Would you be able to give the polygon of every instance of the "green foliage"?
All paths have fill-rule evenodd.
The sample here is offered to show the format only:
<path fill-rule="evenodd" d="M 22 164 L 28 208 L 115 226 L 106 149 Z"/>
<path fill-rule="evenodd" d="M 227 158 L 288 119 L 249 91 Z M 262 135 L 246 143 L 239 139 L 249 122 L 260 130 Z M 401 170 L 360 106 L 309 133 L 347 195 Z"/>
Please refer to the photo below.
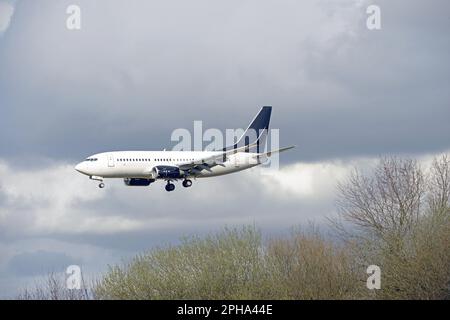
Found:
<path fill-rule="evenodd" d="M 325 239 L 316 229 L 306 232 L 299 230 L 292 232 L 290 236 L 284 239 L 272 239 L 268 244 L 267 258 L 269 271 L 272 277 L 273 294 L 270 298 L 295 299 L 350 299 L 359 297 L 363 284 L 358 278 L 358 270 L 353 268 L 354 260 L 348 247 L 334 245 L 332 241 Z"/>
<path fill-rule="evenodd" d="M 263 284 L 265 278 L 263 274 L 261 248 L 261 235 L 255 228 L 247 227 L 242 229 L 225 229 L 222 233 L 201 239 L 193 237 L 184 239 L 181 245 L 172 247 L 155 249 L 147 254 L 137 256 L 129 263 L 123 267 L 119 266 L 112 267 L 98 286 L 97 291 L 100 296 L 105 298 L 140 299 L 236 299 L 249 297 L 258 285 Z"/>
<path fill-rule="evenodd" d="M 185 239 L 180 246 L 155 249 L 147 254 L 138 256 L 126 265 L 111 267 L 109 271 L 99 283 L 96 292 L 100 298 L 109 299 L 311 299 L 334 298 L 355 298 L 356 287 L 361 285 L 357 280 L 354 272 L 351 267 L 351 260 L 348 252 L 344 249 L 334 247 L 330 242 L 325 240 L 316 232 L 310 234 L 300 231 L 293 232 L 287 239 L 271 239 L 267 245 L 263 245 L 260 232 L 254 227 L 245 227 L 238 229 L 226 229 L 219 234 L 202 239 L 196 238 Z"/>

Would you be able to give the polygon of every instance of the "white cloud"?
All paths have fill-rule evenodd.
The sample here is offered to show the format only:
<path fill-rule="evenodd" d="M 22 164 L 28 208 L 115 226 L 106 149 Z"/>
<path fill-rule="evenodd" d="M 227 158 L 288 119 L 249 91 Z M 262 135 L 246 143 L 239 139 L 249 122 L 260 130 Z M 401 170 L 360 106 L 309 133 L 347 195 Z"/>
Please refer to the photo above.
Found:
<path fill-rule="evenodd" d="M 74 235 L 80 234 L 105 235 L 127 232 L 174 230 L 189 230 L 198 227 L 215 227 L 227 224 L 242 224 L 255 222 L 262 226 L 274 226 L 287 227 L 313 219 L 319 219 L 334 213 L 334 204 L 337 182 L 343 180 L 354 167 L 369 168 L 376 164 L 377 158 L 357 158 L 344 161 L 326 161 L 315 163 L 297 163 L 281 166 L 279 172 L 264 168 L 256 168 L 227 176 L 195 180 L 192 188 L 184 189 L 179 182 L 174 193 L 166 193 L 161 180 L 145 188 L 125 186 L 120 179 L 106 180 L 107 188 L 102 190 L 97 187 L 97 183 L 76 172 L 71 164 L 59 164 L 46 168 L 30 171 L 18 168 L 13 168 L 4 161 L 0 161 L 0 229 L 4 235 L 41 236 L 49 236 L 53 234 Z M 423 155 L 420 160 L 426 167 L 433 155 Z"/>
<path fill-rule="evenodd" d="M 7 30 L 9 26 L 14 12 L 14 8 L 12 4 L 8 2 L 4 1 L 0 1 L 0 35 Z"/>
<path fill-rule="evenodd" d="M 297 163 L 286 167 L 267 176 L 264 175 L 263 181 L 265 186 L 274 197 L 285 197 L 310 198 L 319 197 L 317 198 L 329 197 L 334 191 L 334 186 L 335 182 L 345 177 L 350 169 L 356 163 L 350 164 L 344 164 L 339 161 L 334 162 L 312 163 Z"/>
<path fill-rule="evenodd" d="M 137 188 L 127 187 L 119 180 L 107 180 L 107 190 L 99 190 L 96 183 L 74 171 L 73 165 L 61 164 L 52 167 L 30 171 L 10 167 L 6 162 L 0 162 L 0 191 L 4 200 L 0 207 L 0 228 L 4 228 L 6 232 L 17 232 L 26 235 L 42 235 L 54 233 L 75 234 L 83 233 L 106 234 L 127 231 L 177 227 L 199 223 L 239 223 L 248 216 L 238 212 L 245 209 L 252 218 L 258 217 L 265 221 L 274 219 L 272 212 L 278 205 L 286 202 L 286 196 L 290 197 L 289 203 L 299 202 L 311 204 L 319 200 L 327 203 L 332 194 L 332 189 L 337 179 L 343 177 L 349 166 L 337 163 L 303 164 L 299 163 L 283 167 L 280 171 L 270 175 L 262 174 L 261 169 L 255 169 L 225 177 L 196 180 L 192 189 L 186 190 L 179 185 L 174 193 L 169 194 L 164 190 L 162 182 L 158 182 L 148 188 Z M 253 212 L 253 205 L 257 208 L 262 202 L 270 205 L 256 216 Z M 284 213 L 288 216 L 293 213 L 288 210 Z M 203 208 L 209 211 L 204 213 Z"/>
<path fill-rule="evenodd" d="M 73 169 L 73 165 L 61 164 L 46 168 L 32 171 L 12 169 L 5 163 L 0 163 L 0 184 L 5 203 L 0 207 L 0 227 L 7 227 L 7 231 L 20 227 L 20 233 L 24 235 L 42 235 L 52 233 L 64 233 L 69 234 L 85 232 L 101 233 L 128 230 L 136 226 L 124 216 L 119 218 L 114 216 L 100 216 L 88 208 L 76 208 L 75 204 L 98 200 L 108 201 L 107 194 L 99 192 L 95 184 L 76 173 Z"/>

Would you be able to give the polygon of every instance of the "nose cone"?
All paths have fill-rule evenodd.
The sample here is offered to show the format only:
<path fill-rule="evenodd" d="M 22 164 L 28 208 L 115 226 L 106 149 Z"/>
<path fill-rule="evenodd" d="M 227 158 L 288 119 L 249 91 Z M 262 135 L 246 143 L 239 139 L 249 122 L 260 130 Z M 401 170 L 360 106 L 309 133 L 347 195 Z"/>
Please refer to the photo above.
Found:
<path fill-rule="evenodd" d="M 81 162 L 82 163 L 78 163 L 75 167 L 75 170 L 83 174 L 86 174 L 86 168 L 85 163 Z"/>

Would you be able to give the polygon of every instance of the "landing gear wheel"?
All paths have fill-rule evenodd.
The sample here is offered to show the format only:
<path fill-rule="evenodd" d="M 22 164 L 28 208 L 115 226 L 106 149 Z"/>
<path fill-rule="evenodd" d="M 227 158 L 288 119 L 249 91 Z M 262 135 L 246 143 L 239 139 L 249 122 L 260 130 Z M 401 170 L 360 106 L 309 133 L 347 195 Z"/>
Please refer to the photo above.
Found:
<path fill-rule="evenodd" d="M 170 192 L 174 190 L 175 190 L 175 185 L 169 182 L 168 182 L 166 186 L 165 187 L 166 191 Z"/>
<path fill-rule="evenodd" d="M 104 183 L 100 183 L 99 186 L 100 189 L 102 189 L 106 186 L 105 185 Z"/>
<path fill-rule="evenodd" d="M 192 185 L 192 181 L 188 179 L 184 180 L 182 183 L 183 187 L 188 188 L 186 187 L 191 187 Z"/>

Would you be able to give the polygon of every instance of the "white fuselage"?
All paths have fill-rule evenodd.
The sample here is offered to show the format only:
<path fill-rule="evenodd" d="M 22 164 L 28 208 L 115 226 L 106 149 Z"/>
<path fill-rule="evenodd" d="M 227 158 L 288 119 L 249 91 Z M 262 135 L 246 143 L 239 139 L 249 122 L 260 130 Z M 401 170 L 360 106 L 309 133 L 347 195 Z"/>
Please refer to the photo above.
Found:
<path fill-rule="evenodd" d="M 195 151 L 122 151 L 118 152 L 109 152 L 92 155 L 87 159 L 76 166 L 76 170 L 91 177 L 97 178 L 151 178 L 152 169 L 157 166 L 177 166 L 191 162 L 201 162 L 202 158 L 221 154 L 221 152 Z M 239 153 L 228 155 L 225 160 L 219 165 L 214 166 L 207 170 L 202 170 L 194 174 L 187 174 L 186 177 L 209 177 L 223 175 L 247 169 L 260 164 L 258 160 L 258 154 L 254 153 L 239 152 Z"/>

